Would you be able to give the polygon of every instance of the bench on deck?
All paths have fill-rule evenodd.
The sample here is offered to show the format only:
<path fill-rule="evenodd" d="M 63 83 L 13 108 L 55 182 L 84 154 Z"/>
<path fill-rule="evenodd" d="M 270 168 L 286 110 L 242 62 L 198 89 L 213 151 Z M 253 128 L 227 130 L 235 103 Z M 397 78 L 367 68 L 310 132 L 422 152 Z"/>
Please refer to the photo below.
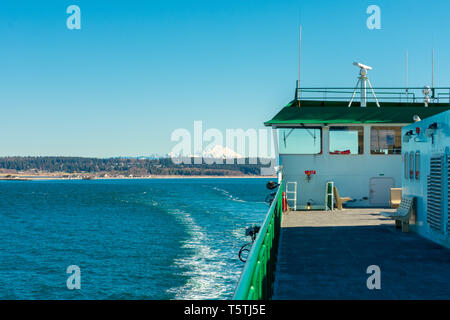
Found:
<path fill-rule="evenodd" d="M 415 207 L 415 197 L 407 196 L 403 196 L 400 204 L 398 209 L 394 212 L 381 212 L 382 215 L 389 218 L 394 219 L 396 223 L 396 227 L 399 228 L 401 227 L 403 232 L 409 232 L 409 222 L 413 211 Z"/>
<path fill-rule="evenodd" d="M 390 191 L 390 206 L 393 208 L 398 208 L 401 202 L 402 198 L 402 188 L 391 188 Z"/>
<path fill-rule="evenodd" d="M 353 199 L 349 197 L 340 197 L 338 191 L 336 187 L 334 185 L 333 189 L 335 197 L 336 205 L 336 206 L 338 210 L 342 210 L 343 208 L 343 203 L 350 201 L 354 200 Z"/>

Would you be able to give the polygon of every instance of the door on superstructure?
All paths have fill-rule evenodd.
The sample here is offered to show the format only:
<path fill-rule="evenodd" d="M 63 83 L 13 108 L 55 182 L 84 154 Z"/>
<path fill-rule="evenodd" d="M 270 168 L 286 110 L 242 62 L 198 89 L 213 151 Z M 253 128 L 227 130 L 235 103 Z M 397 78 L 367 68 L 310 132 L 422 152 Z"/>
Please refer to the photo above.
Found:
<path fill-rule="evenodd" d="M 390 194 L 390 189 L 394 187 L 395 183 L 394 178 L 382 177 L 370 178 L 370 204 L 372 205 L 386 207 L 384 206 L 389 206 Z"/>

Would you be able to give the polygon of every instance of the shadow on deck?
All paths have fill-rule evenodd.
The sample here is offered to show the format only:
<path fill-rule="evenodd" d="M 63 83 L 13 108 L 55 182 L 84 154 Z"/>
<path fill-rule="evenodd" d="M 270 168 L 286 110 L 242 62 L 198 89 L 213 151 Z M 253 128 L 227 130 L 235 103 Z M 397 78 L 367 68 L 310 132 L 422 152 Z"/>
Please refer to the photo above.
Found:
<path fill-rule="evenodd" d="M 300 213 L 295 212 L 283 217 L 283 221 L 277 266 L 273 299 L 289 300 L 296 299 L 450 299 L 450 250 L 425 239 L 414 233 L 406 233 L 396 230 L 393 222 L 379 215 L 377 211 L 365 209 L 361 210 L 354 209 L 331 213 L 319 212 Z M 378 265 L 381 270 L 381 290 L 368 290 L 366 283 L 369 276 L 366 272 L 369 265 Z"/>

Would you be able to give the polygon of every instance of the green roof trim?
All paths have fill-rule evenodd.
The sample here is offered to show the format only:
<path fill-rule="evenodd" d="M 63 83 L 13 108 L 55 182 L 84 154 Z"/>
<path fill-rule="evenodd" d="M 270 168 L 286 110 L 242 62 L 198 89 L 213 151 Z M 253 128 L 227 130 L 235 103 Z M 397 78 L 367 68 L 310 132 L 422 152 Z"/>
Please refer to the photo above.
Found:
<path fill-rule="evenodd" d="M 265 126 L 299 124 L 321 124 L 325 123 L 329 124 L 372 123 L 409 123 L 413 122 L 413 116 L 417 115 L 422 119 L 432 116 L 450 109 L 450 104 L 447 103 L 443 104 L 431 104 L 426 108 L 423 103 L 382 103 L 380 109 L 373 103 L 368 103 L 367 107 L 361 108 L 358 103 L 353 103 L 349 109 L 348 102 L 338 101 L 302 101 L 299 108 L 297 100 L 293 100 L 276 115 L 272 120 L 265 122 Z"/>

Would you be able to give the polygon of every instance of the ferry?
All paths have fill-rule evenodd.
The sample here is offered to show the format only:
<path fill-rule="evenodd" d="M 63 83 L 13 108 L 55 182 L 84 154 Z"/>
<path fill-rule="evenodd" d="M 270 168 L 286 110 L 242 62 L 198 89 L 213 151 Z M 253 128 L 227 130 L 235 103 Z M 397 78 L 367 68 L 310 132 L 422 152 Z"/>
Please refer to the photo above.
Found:
<path fill-rule="evenodd" d="M 449 163 L 450 87 L 373 88 L 367 75 L 371 67 L 358 63 L 353 63 L 361 69 L 356 88 L 300 88 L 297 83 L 294 99 L 264 124 L 272 128 L 277 156 L 278 189 L 267 215 L 254 241 L 234 295 L 234 299 L 370 299 L 450 298 L 448 272 L 441 272 L 441 267 L 450 268 L 450 254 L 445 247 L 449 243 L 448 199 Z M 365 265 L 374 255 L 389 272 L 385 277 L 391 286 L 391 291 L 371 290 L 361 284 L 360 271 L 373 266 Z M 418 284 L 416 289 L 406 290 L 407 282 L 396 281 L 395 274 L 409 273 L 413 276 L 422 266 L 405 263 L 409 257 L 418 264 L 425 263 L 439 275 L 434 291 L 428 294 L 426 289 L 418 289 L 426 280 L 416 276 Z M 443 245 L 438 254 L 433 251 L 433 245 L 423 240 L 422 236 Z M 395 232 L 396 227 L 411 225 L 411 233 Z M 400 192 L 398 203 L 392 198 L 396 190 Z M 430 252 L 429 261 L 440 260 L 435 265 L 427 261 L 426 252 Z M 416 262 L 418 254 L 424 258 L 423 262 Z M 400 252 L 404 260 L 394 260 Z M 361 248 L 360 242 L 366 243 L 366 248 Z M 404 246 L 405 237 L 411 241 Z M 353 267 L 355 275 L 348 274 Z M 311 285 L 314 278 L 318 283 Z"/>

